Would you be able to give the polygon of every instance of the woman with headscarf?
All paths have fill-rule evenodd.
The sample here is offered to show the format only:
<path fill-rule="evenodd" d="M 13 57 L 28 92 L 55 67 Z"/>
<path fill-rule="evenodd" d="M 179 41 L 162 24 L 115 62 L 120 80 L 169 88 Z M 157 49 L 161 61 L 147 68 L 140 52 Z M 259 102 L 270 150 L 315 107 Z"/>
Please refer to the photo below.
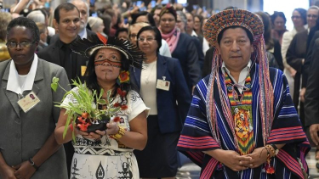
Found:
<path fill-rule="evenodd" d="M 205 24 L 204 35 L 210 43 L 216 49 L 213 58 L 213 65 L 211 74 L 200 81 L 195 88 L 192 103 L 179 140 L 178 148 L 202 167 L 201 178 L 282 178 L 286 179 L 295 178 L 306 178 L 308 170 L 305 160 L 305 156 L 309 149 L 309 144 L 301 126 L 296 110 L 293 106 L 286 79 L 281 70 L 268 67 L 268 63 L 263 36 L 263 23 L 257 15 L 245 10 L 238 9 L 236 10 L 226 10 L 212 16 Z"/>

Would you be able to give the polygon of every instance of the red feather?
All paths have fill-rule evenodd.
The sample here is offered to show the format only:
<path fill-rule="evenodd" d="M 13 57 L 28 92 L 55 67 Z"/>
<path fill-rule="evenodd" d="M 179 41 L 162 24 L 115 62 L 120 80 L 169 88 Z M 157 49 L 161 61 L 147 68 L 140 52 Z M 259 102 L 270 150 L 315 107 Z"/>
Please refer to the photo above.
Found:
<path fill-rule="evenodd" d="M 107 44 L 107 40 L 105 36 L 101 35 L 100 33 L 96 33 L 100 41 L 105 45 Z"/>

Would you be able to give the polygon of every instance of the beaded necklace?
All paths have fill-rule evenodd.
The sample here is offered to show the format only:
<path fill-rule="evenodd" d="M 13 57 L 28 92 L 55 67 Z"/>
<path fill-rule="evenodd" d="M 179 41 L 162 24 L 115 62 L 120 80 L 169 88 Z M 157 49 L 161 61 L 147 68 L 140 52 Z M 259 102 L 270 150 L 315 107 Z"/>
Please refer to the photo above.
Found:
<path fill-rule="evenodd" d="M 254 133 L 252 115 L 252 100 L 251 81 L 250 74 L 246 77 L 244 86 L 238 84 L 234 84 L 233 82 L 227 73 L 225 73 L 225 84 L 227 89 L 227 93 L 230 103 L 231 111 L 235 125 L 235 136 L 237 140 L 238 144 L 238 150 L 241 155 L 249 154 L 254 150 L 255 146 Z M 242 93 L 241 95 L 237 88 L 242 88 Z"/>

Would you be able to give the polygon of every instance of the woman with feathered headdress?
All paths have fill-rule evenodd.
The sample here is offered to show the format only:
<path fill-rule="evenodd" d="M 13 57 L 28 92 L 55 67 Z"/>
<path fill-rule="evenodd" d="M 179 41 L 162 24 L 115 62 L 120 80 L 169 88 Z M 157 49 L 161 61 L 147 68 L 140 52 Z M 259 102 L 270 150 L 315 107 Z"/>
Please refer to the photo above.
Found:
<path fill-rule="evenodd" d="M 96 176 L 96 178 L 130 178 L 139 179 L 139 172 L 137 162 L 133 152 L 134 149 L 141 150 L 145 147 L 147 139 L 146 120 L 149 108 L 147 108 L 137 92 L 131 89 L 129 68 L 141 68 L 143 57 L 143 53 L 127 41 L 109 37 L 108 39 L 98 33 L 97 36 L 91 37 L 92 41 L 85 39 L 79 39 L 72 43 L 71 49 L 75 52 L 90 58 L 85 74 L 86 78 L 86 82 L 75 87 L 71 91 L 64 99 L 61 105 L 61 111 L 55 134 L 58 143 L 65 143 L 69 141 L 73 138 L 73 144 L 75 151 L 72 162 L 71 169 L 71 178 L 81 176 L 81 178 Z M 78 109 L 89 109 L 93 106 L 99 110 L 92 113 L 90 110 L 84 110 L 82 115 L 76 115 Z M 93 100 L 88 102 L 82 98 L 93 99 L 87 96 L 87 88 L 94 97 Z M 99 116 L 105 116 L 100 120 L 93 120 Z M 88 103 L 88 107 L 84 108 L 86 103 Z"/>

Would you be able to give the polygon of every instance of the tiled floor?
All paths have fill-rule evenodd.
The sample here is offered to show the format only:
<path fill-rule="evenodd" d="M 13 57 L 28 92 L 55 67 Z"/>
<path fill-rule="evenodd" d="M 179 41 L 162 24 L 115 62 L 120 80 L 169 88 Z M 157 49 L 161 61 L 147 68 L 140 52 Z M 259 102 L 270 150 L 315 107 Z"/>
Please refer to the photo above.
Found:
<path fill-rule="evenodd" d="M 186 163 L 188 164 L 184 164 L 179 170 L 177 175 L 177 179 L 199 179 L 200 168 L 196 165 L 192 163 Z M 306 158 L 310 171 L 310 179 L 319 179 L 319 174 L 316 169 L 315 165 L 316 165 L 315 155 L 315 151 L 313 148 L 309 153 Z"/>

